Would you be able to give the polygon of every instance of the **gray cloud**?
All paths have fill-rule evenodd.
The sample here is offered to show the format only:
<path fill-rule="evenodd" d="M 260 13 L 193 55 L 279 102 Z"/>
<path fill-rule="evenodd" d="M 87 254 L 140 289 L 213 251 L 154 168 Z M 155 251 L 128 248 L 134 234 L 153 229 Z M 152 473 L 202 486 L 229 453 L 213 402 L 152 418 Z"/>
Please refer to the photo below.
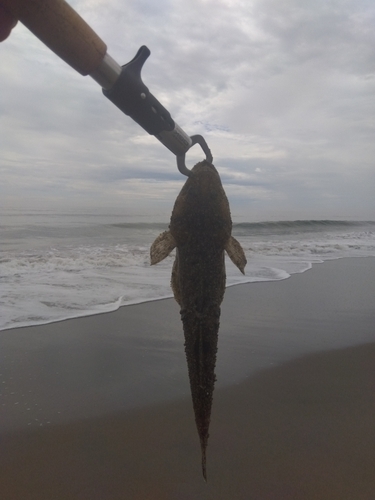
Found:
<path fill-rule="evenodd" d="M 202 133 L 207 139 L 236 215 L 243 220 L 274 218 L 374 218 L 374 158 L 375 74 L 374 35 L 375 6 L 367 0 L 301 1 L 190 0 L 188 7 L 183 1 L 113 1 L 109 7 L 105 0 L 76 0 L 71 3 L 107 43 L 109 53 L 122 64 L 130 60 L 142 44 L 148 45 L 152 53 L 143 70 L 143 79 L 158 99 L 167 107 L 178 124 L 191 134 Z M 177 172 L 174 156 L 104 98 L 99 88 L 89 77 L 83 78 L 56 57 L 20 24 L 9 39 L 0 46 L 0 108 L 2 185 L 0 189 L 2 206 L 57 203 L 86 208 L 96 206 L 122 208 L 135 212 L 168 214 L 174 199 L 185 179 Z M 187 155 L 188 166 L 201 159 L 200 149 L 195 148 Z"/>

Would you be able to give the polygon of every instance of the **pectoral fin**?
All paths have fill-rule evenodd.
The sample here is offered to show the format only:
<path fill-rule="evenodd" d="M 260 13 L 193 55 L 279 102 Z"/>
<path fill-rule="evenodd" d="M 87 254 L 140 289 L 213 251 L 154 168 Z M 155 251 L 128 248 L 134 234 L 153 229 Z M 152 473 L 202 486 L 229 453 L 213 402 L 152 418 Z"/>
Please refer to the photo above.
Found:
<path fill-rule="evenodd" d="M 151 265 L 157 264 L 167 257 L 176 246 L 176 242 L 172 235 L 169 231 L 165 231 L 158 236 L 153 243 L 150 249 Z"/>
<path fill-rule="evenodd" d="M 233 263 L 237 266 L 242 273 L 245 274 L 244 269 L 246 265 L 247 261 L 245 254 L 239 242 L 235 238 L 231 236 L 225 246 L 225 249 Z"/>

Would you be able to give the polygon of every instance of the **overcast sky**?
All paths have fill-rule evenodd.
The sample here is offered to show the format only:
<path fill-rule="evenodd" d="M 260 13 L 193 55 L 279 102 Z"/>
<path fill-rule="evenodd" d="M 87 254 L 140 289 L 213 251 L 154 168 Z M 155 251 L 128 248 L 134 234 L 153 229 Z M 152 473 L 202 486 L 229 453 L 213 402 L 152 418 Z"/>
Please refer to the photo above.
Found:
<path fill-rule="evenodd" d="M 205 135 L 231 204 L 234 221 L 312 219 L 375 219 L 375 2 L 371 0 L 69 0 L 71 4 L 107 44 L 109 54 L 122 65 L 131 60 L 141 45 L 146 44 L 152 52 L 142 72 L 144 82 L 187 133 Z M 82 77 L 51 52 L 19 23 L 9 39 L 0 44 L 0 207 L 5 208 L 36 209 L 111 210 L 130 215 L 168 220 L 173 203 L 186 178 L 178 172 L 174 156 L 102 95 L 100 87 L 89 77 Z M 201 159 L 200 147 L 195 147 L 187 155 L 188 167 Z"/>

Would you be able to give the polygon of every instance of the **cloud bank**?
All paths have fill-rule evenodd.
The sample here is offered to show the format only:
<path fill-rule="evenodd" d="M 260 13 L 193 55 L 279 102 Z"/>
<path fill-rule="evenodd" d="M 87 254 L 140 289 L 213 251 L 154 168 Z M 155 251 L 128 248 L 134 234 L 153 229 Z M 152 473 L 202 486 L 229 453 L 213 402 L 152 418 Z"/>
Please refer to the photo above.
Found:
<path fill-rule="evenodd" d="M 210 147 L 237 220 L 263 220 L 317 218 L 374 219 L 375 157 L 374 125 L 375 107 L 375 4 L 366 0 L 301 1 L 295 0 L 275 1 L 210 0 L 170 1 L 76 0 L 70 2 L 106 43 L 110 54 L 122 65 L 132 59 L 140 45 L 146 44 L 152 52 L 141 73 L 145 83 L 187 133 L 204 135 Z M 60 60 L 19 23 L 8 40 L 0 45 L 1 208 L 68 207 L 72 209 L 109 209 L 167 220 L 175 198 L 185 179 L 178 173 L 173 155 L 101 95 L 100 87 L 89 77 L 82 77 Z M 186 160 L 190 166 L 200 159 L 200 150 L 193 147 Z"/>

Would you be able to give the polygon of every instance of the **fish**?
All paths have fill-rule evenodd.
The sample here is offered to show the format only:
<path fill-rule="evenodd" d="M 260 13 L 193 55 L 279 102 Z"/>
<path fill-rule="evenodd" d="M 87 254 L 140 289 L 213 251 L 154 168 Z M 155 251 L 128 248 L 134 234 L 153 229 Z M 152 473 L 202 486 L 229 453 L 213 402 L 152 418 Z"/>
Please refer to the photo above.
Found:
<path fill-rule="evenodd" d="M 184 344 L 195 419 L 201 447 L 202 467 L 203 478 L 207 481 L 206 456 L 214 388 L 220 313 L 220 307 L 224 297 L 226 281 L 225 262 L 225 250 L 233 262 L 243 274 L 247 261 L 241 245 L 232 235 L 232 223 L 229 204 L 219 174 L 213 164 L 205 160 L 195 165 L 176 199 L 172 212 L 168 230 L 160 234 L 153 243 L 150 249 L 151 266 L 165 259 L 176 248 L 176 254 L 172 270 L 171 285 L 175 299 L 179 305 L 185 340 Z"/>

